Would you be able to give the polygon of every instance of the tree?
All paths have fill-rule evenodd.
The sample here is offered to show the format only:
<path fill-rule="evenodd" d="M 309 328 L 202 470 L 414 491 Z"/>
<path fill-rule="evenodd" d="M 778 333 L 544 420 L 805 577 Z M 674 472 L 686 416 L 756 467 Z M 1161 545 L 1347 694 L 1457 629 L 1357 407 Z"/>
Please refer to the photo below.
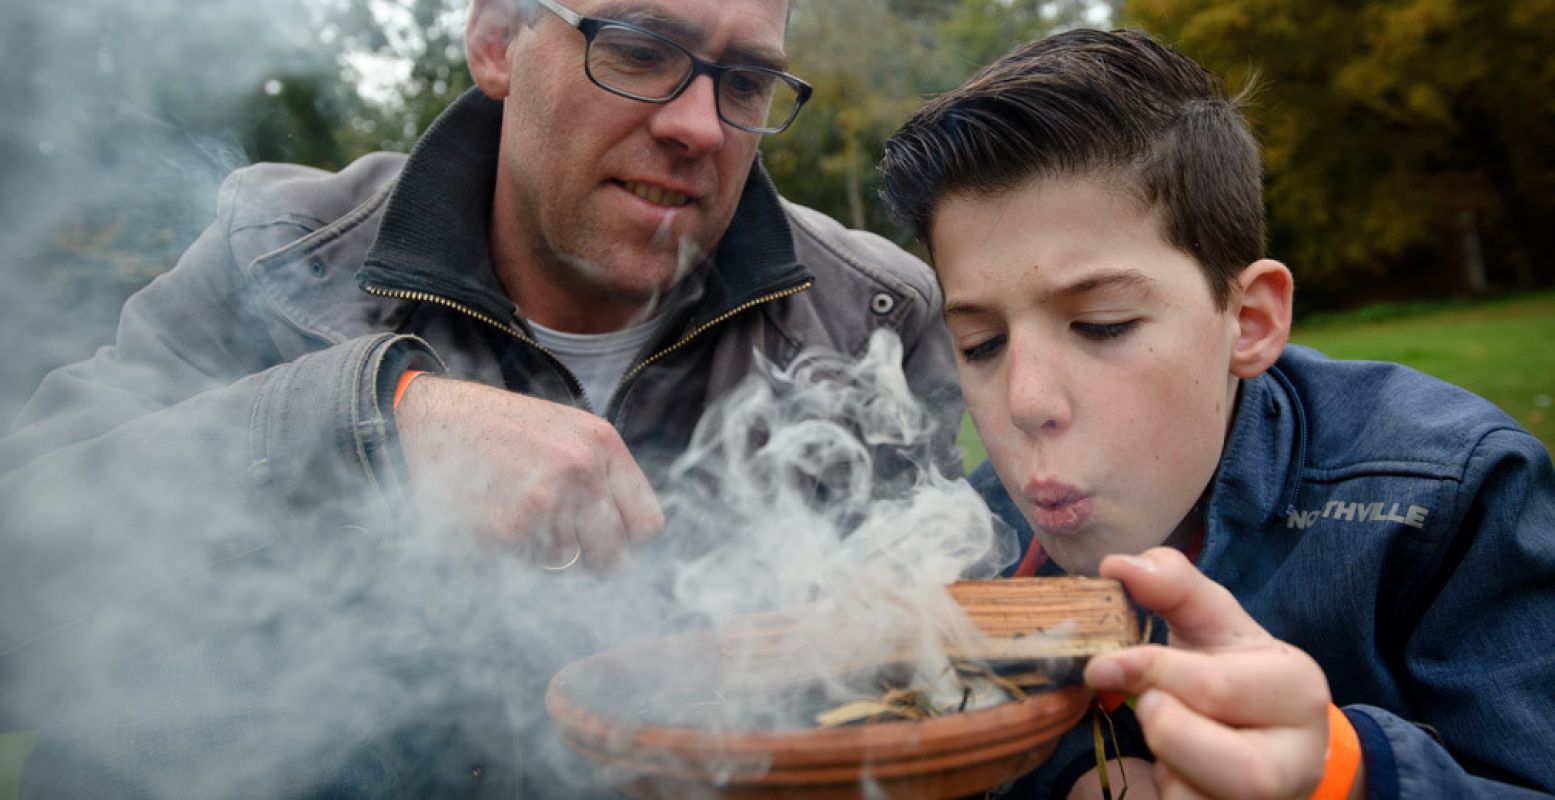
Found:
<path fill-rule="evenodd" d="M 369 4 L 353 0 L 147 0 L 132 3 L 86 0 L 63 5 L 28 0 L 0 6 L 0 90 L 13 113 L 0 120 L 0 216 L 0 337 L 36 343 L 0 366 L 0 427 L 4 427 L 47 369 L 81 358 L 110 340 L 123 299 L 169 267 L 212 217 L 218 184 L 234 168 L 259 160 L 289 161 L 334 169 L 370 149 L 407 146 L 451 97 L 470 83 L 457 45 L 462 35 L 463 3 L 458 0 L 391 0 Z M 404 70 L 381 97 L 364 97 L 360 64 L 370 58 Z"/>
<path fill-rule="evenodd" d="M 469 0 L 398 0 L 368 4 L 346 0 L 328 0 L 333 3 L 334 46 L 339 72 L 337 82 L 352 89 L 353 103 L 338 134 L 356 155 L 373 150 L 408 151 L 426 128 L 453 99 L 473 85 L 463 52 L 463 30 Z M 365 72 L 382 73 L 384 77 L 370 83 L 364 81 Z"/>
<path fill-rule="evenodd" d="M 795 0 L 787 47 L 796 72 L 815 86 L 815 94 L 791 130 L 762 142 L 765 161 L 781 191 L 797 201 L 818 208 L 855 227 L 875 230 L 901 241 L 909 235 L 889 220 L 879 199 L 875 169 L 888 136 L 931 95 L 951 89 L 1017 43 L 1084 22 L 1097 4 L 1083 0 L 957 0 L 953 3 L 916 0 Z"/>
<path fill-rule="evenodd" d="M 815 87 L 814 96 L 791 129 L 762 143 L 766 162 L 780 188 L 805 204 L 815 205 L 859 228 L 885 228 L 887 223 L 877 206 L 865 197 L 865 187 L 880 156 L 878 145 L 916 105 L 923 66 L 935 58 L 920 24 L 892 12 L 887 0 L 852 0 L 846 3 L 815 2 L 795 4 L 787 48 L 795 69 Z"/>
<path fill-rule="evenodd" d="M 1548 148 L 1555 120 L 1555 65 L 1547 56 L 1547 43 L 1555 40 L 1555 10 L 1547 0 L 1376 0 L 1360 3 L 1325 0 L 1130 0 L 1124 19 L 1154 32 L 1236 83 L 1257 71 L 1262 83 L 1250 115 L 1265 149 L 1272 239 L 1277 253 L 1295 261 L 1308 305 L 1339 304 L 1348 295 L 1402 294 L 1433 290 L 1480 291 L 1491 285 L 1528 285 L 1555 280 L 1547 220 L 1555 207 L 1555 161 Z"/>
<path fill-rule="evenodd" d="M 1080 27 L 1092 22 L 1105 22 L 1105 17 L 1092 19 L 1098 11 L 1105 11 L 1105 7 L 1086 0 L 1050 0 L 1046 2 L 1017 2 L 1010 0 L 957 0 L 950 12 L 937 27 L 937 38 L 957 61 L 968 66 L 967 74 L 993 61 L 1013 47 L 1056 31 Z"/>

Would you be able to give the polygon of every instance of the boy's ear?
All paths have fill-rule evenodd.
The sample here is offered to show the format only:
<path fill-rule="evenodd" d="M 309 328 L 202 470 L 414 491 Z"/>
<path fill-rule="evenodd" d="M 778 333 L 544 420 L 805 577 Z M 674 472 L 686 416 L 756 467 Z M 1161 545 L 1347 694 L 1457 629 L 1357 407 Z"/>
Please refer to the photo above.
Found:
<path fill-rule="evenodd" d="M 1249 379 L 1260 375 L 1276 361 L 1287 343 L 1291 326 L 1293 287 L 1293 278 L 1288 268 L 1278 261 L 1262 259 L 1244 268 L 1238 277 L 1239 290 L 1234 296 L 1237 330 L 1231 361 L 1231 373 L 1239 378 Z"/>
<path fill-rule="evenodd" d="M 475 83 L 490 98 L 500 100 L 506 98 L 509 92 L 510 70 L 508 47 L 514 34 L 516 22 L 508 0 L 473 0 L 465 31 L 466 57 Z"/>

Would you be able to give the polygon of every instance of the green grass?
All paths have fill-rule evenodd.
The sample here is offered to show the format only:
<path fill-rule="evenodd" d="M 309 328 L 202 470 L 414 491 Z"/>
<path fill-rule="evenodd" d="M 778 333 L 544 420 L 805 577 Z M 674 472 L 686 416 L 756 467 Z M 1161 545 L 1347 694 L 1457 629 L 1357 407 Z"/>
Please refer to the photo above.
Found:
<path fill-rule="evenodd" d="M 17 797 L 19 777 L 24 760 L 36 742 L 36 733 L 31 731 L 0 733 L 0 800 L 13 800 Z"/>
<path fill-rule="evenodd" d="M 958 442 L 963 454 L 965 469 L 969 473 L 986 459 L 986 450 L 978 434 L 969 414 L 964 414 L 960 433 L 958 437 Z"/>
<path fill-rule="evenodd" d="M 1550 447 L 1555 450 L 1555 291 L 1478 302 L 1404 306 L 1382 306 L 1346 314 L 1317 318 L 1298 326 L 1291 339 L 1337 358 L 1383 360 L 1405 364 L 1470 390 L 1494 402 Z"/>
<path fill-rule="evenodd" d="M 1472 391 L 1494 402 L 1555 451 L 1555 291 L 1480 301 L 1448 300 L 1378 305 L 1339 314 L 1316 315 L 1297 325 L 1291 341 L 1316 348 L 1334 358 L 1379 360 L 1402 363 Z M 969 471 L 987 456 L 969 417 L 965 417 L 959 440 Z"/>

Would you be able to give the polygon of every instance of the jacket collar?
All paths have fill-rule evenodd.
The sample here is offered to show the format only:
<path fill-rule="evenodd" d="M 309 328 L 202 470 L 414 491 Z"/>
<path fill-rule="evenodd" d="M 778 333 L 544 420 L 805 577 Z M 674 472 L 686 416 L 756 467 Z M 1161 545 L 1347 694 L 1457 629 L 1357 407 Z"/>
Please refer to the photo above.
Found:
<path fill-rule="evenodd" d="M 440 115 L 412 151 L 389 201 L 376 239 L 358 275 L 358 285 L 437 294 L 500 319 L 514 319 L 517 310 L 494 276 L 488 241 L 488 224 L 497 170 L 502 104 L 471 88 Z M 809 274 L 797 260 L 791 227 L 775 189 L 759 160 L 753 166 L 729 228 L 708 264 L 693 272 L 672 293 L 666 308 L 698 307 L 692 325 L 716 317 L 752 299 L 809 280 Z"/>
<path fill-rule="evenodd" d="M 1228 585 L 1261 569 L 1259 555 L 1273 546 L 1268 542 L 1256 543 L 1274 520 L 1281 520 L 1293 510 L 1306 461 L 1308 430 L 1306 414 L 1297 391 L 1282 369 L 1283 360 L 1258 377 L 1242 383 L 1236 412 L 1212 486 L 1203 553 L 1198 563 L 1201 570 L 1223 576 Z"/>

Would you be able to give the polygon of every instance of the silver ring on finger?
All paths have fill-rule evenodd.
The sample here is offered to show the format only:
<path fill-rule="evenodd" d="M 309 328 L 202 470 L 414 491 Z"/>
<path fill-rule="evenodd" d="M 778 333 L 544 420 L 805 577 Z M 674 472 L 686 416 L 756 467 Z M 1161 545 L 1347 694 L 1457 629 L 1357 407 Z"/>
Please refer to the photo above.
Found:
<path fill-rule="evenodd" d="M 541 564 L 542 569 L 549 572 L 560 572 L 565 571 L 577 564 L 581 559 L 582 552 L 581 543 L 579 543 L 573 554 L 565 562 L 558 565 Z"/>

